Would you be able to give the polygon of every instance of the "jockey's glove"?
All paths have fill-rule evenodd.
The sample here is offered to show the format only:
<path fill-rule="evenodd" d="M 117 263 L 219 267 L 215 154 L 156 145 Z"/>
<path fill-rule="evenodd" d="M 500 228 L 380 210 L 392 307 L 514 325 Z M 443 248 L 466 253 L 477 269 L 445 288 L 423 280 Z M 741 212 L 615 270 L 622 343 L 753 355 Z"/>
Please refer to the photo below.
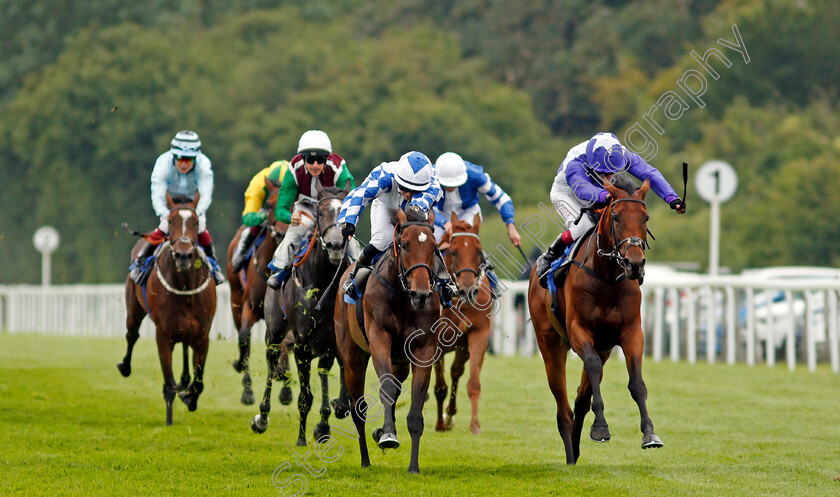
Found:
<path fill-rule="evenodd" d="M 677 198 L 669 203 L 671 209 L 675 210 L 679 213 L 684 213 L 686 209 L 686 205 L 684 201 L 680 198 Z"/>
<path fill-rule="evenodd" d="M 348 239 L 354 235 L 356 231 L 356 226 L 353 224 L 349 223 L 345 223 L 342 229 L 342 235 L 344 239 Z"/>

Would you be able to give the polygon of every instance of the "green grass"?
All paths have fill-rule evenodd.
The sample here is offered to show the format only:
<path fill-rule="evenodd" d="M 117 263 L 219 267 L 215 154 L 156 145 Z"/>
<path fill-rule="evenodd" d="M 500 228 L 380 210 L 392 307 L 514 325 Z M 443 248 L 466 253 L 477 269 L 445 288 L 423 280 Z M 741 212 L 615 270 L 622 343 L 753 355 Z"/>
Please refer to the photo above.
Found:
<path fill-rule="evenodd" d="M 665 448 L 641 451 L 638 412 L 626 388 L 627 375 L 620 360 L 607 363 L 603 388 L 612 441 L 602 445 L 583 440 L 578 465 L 565 466 L 562 443 L 556 430 L 554 401 L 548 390 L 541 359 L 487 357 L 480 406 L 483 434 L 474 437 L 467 431 L 469 400 L 462 394 L 454 432 L 435 433 L 433 401 L 425 408 L 426 430 L 421 440 L 420 475 L 407 475 L 410 441 L 405 424 L 407 409 L 404 395 L 397 411 L 400 448 L 387 453 L 371 448 L 372 468 L 360 469 L 357 443 L 333 432 L 345 453 L 318 478 L 307 474 L 309 496 L 364 495 L 400 496 L 529 495 L 667 496 L 840 495 L 840 456 L 839 376 L 822 367 L 815 373 L 777 368 L 675 363 L 645 363 L 650 413 Z M 248 423 L 258 408 L 239 405 L 239 379 L 228 363 L 236 355 L 233 342 L 211 343 L 205 389 L 196 412 L 190 413 L 176 400 L 173 426 L 165 427 L 161 376 L 153 340 L 138 341 L 131 378 L 121 378 L 114 365 L 125 353 L 122 340 L 0 334 L 0 495 L 148 495 L 279 496 L 287 494 L 272 485 L 272 471 L 287 461 L 293 465 L 280 479 L 303 472 L 293 456 L 307 451 L 296 446 L 297 407 L 281 406 L 275 396 L 270 429 L 263 435 L 252 434 Z M 255 386 L 264 382 L 263 348 L 255 347 Z M 570 360 L 571 392 L 580 374 L 580 361 Z M 316 416 L 310 413 L 308 448 Z M 322 466 L 313 452 L 309 459 L 317 469 Z"/>

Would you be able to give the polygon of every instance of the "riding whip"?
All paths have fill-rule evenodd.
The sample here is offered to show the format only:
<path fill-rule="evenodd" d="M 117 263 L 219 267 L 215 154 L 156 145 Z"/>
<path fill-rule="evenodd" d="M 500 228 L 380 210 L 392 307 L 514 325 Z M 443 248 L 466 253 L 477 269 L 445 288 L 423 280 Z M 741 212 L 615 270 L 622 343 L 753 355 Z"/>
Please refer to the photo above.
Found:
<path fill-rule="evenodd" d="M 528 265 L 529 269 L 529 274 L 532 266 L 532 264 L 522 249 L 520 245 L 516 245 L 517 248 L 520 253 L 525 260 Z"/>

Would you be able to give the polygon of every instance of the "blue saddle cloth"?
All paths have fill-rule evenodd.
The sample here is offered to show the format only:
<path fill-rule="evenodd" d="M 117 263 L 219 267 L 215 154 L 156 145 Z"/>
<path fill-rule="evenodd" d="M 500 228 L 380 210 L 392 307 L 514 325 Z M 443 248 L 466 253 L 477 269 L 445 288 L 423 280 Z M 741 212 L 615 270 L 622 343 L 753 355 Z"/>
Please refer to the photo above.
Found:
<path fill-rule="evenodd" d="M 572 246 L 567 246 L 562 256 L 556 260 L 552 262 L 547 277 L 547 282 L 548 288 L 552 296 L 555 296 L 557 292 L 557 287 L 555 279 L 555 273 L 563 266 L 570 263 L 571 259 L 569 257 L 572 251 L 573 244 Z"/>
<path fill-rule="evenodd" d="M 255 254 L 259 247 L 265 239 L 267 235 L 267 230 L 262 230 L 254 242 L 246 253 L 242 266 L 243 268 L 247 268 L 247 264 L 251 257 Z"/>

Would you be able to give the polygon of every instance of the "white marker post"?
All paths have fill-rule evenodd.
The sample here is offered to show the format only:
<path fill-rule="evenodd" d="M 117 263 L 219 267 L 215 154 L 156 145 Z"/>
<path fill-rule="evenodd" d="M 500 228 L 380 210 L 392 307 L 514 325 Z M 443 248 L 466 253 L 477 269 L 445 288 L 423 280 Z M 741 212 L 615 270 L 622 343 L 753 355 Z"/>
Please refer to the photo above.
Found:
<path fill-rule="evenodd" d="M 50 285 L 51 277 L 51 262 L 50 255 L 58 248 L 60 239 L 59 235 L 56 229 L 50 226 L 43 226 L 35 232 L 33 239 L 33 243 L 35 247 L 42 255 L 42 272 L 41 277 L 42 286 L 46 287 Z"/>
<path fill-rule="evenodd" d="M 709 267 L 708 271 L 710 275 L 718 275 L 719 271 L 720 219 L 720 204 L 729 200 L 734 194 L 737 189 L 737 176 L 732 166 L 725 162 L 717 160 L 713 160 L 702 165 L 696 174 L 695 181 L 698 194 L 711 205 L 710 225 L 710 246 Z"/>

